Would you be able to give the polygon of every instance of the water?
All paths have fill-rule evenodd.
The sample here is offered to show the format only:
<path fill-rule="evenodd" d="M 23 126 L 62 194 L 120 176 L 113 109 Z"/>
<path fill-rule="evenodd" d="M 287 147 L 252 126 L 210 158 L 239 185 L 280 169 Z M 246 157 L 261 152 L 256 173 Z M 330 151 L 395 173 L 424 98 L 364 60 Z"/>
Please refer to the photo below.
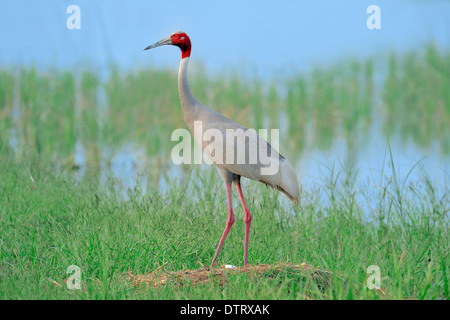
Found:
<path fill-rule="evenodd" d="M 366 187 L 369 183 L 373 189 L 381 186 L 386 179 L 393 179 L 395 175 L 399 180 L 407 186 L 422 185 L 425 177 L 433 182 L 434 187 L 444 193 L 449 188 L 450 176 L 450 156 L 439 156 L 439 144 L 435 143 L 425 150 L 412 143 L 405 144 L 398 138 L 389 140 L 378 133 L 374 132 L 361 150 L 353 151 L 348 150 L 344 139 L 336 138 L 330 150 L 309 149 L 299 157 L 290 160 L 296 170 L 301 186 L 307 190 L 312 190 L 319 186 L 323 188 L 333 172 L 340 175 L 340 179 L 354 179 L 355 186 L 360 189 Z M 191 173 L 185 171 L 186 165 L 175 165 L 167 157 L 163 165 L 156 165 L 149 160 L 143 149 L 135 149 L 129 145 L 125 145 L 113 154 L 105 152 L 101 168 L 101 183 L 105 183 L 110 176 L 116 179 L 119 192 L 127 199 L 127 190 L 135 188 L 138 181 L 143 195 L 147 190 L 148 179 L 139 179 L 142 174 L 156 175 L 155 185 L 162 193 L 167 192 L 171 184 Z M 75 156 L 75 162 L 81 167 L 76 174 L 82 176 L 86 169 L 86 162 L 84 149 L 77 144 Z M 207 171 L 210 166 L 206 164 L 200 165 L 193 164 L 189 166 L 202 166 L 201 170 Z M 216 180 L 221 181 L 221 176 L 217 169 Z M 389 147 L 391 149 L 393 158 L 391 160 Z M 170 149 L 166 152 L 170 155 Z"/>

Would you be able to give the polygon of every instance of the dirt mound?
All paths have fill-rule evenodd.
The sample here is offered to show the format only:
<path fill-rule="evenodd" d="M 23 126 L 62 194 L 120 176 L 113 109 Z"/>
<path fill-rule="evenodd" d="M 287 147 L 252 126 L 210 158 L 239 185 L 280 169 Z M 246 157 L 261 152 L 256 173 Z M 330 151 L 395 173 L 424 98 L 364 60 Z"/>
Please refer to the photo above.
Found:
<path fill-rule="evenodd" d="M 132 282 L 135 287 L 144 284 L 149 286 L 158 287 L 162 286 L 170 282 L 180 286 L 187 285 L 196 285 L 205 283 L 213 280 L 218 281 L 220 287 L 226 283 L 227 277 L 227 273 L 244 273 L 250 276 L 264 277 L 274 277 L 281 272 L 286 272 L 293 275 L 298 275 L 308 277 L 312 277 L 317 283 L 320 288 L 328 287 L 331 272 L 322 270 L 305 263 L 298 265 L 290 263 L 278 263 L 274 265 L 266 264 L 254 265 L 246 267 L 222 266 L 211 269 L 205 268 L 194 270 L 168 271 L 164 270 L 164 264 L 149 274 L 145 275 L 140 275 L 129 272 L 125 273 L 126 280 Z"/>

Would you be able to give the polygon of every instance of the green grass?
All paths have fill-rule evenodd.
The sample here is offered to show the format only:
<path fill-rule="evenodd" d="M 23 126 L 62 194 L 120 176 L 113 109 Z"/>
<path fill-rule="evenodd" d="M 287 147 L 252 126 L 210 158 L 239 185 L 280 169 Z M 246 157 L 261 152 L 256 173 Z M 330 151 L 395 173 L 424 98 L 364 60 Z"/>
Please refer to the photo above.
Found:
<path fill-rule="evenodd" d="M 141 287 L 136 292 L 132 284 L 123 280 L 124 273 L 148 274 L 164 263 L 166 270 L 199 269 L 201 264 L 209 265 L 225 224 L 227 213 L 224 186 L 214 168 L 193 171 L 189 175 L 171 182 L 165 194 L 150 186 L 145 192 L 138 187 L 128 191 L 126 197 L 117 191 L 113 179 L 104 185 L 87 176 L 78 181 L 69 170 L 56 173 L 53 166 L 30 160 L 18 162 L 12 152 L 3 146 L 2 153 L 0 191 L 0 299 L 311 299 L 449 299 L 448 285 L 450 241 L 448 221 L 448 192 L 436 198 L 436 191 L 423 180 L 423 186 L 402 188 L 401 180 L 389 180 L 361 188 L 345 177 L 345 173 L 329 170 L 322 183 L 309 190 L 302 190 L 302 205 L 296 212 L 280 194 L 256 183 L 245 180 L 243 185 L 249 208 L 253 215 L 249 255 L 250 264 L 289 262 L 297 264 L 304 262 L 333 273 L 329 285 L 321 289 L 311 278 L 283 272 L 273 276 L 250 277 L 245 274 L 229 274 L 227 283 L 221 288 L 217 282 L 179 287 L 170 283 L 158 289 Z M 244 227 L 242 210 L 234 193 L 236 221 L 219 257 L 218 264 L 242 265 Z M 80 266 L 82 273 L 82 290 L 68 290 L 62 281 L 68 277 L 66 270 L 71 265 Z M 368 289 L 365 285 L 368 276 L 367 269 L 372 264 L 381 268 L 381 286 L 386 295 Z M 408 192 L 416 192 L 421 202 L 408 201 Z M 363 211 L 368 208 L 374 210 L 368 218 Z"/>
<path fill-rule="evenodd" d="M 450 85 L 450 55 L 441 55 L 435 46 L 429 45 L 422 54 L 411 52 L 400 58 L 396 55 L 392 54 L 389 59 L 388 74 L 383 92 L 383 97 L 386 114 L 385 129 L 390 135 L 399 130 L 403 140 L 410 139 L 420 146 L 427 146 L 434 140 L 441 140 L 441 153 L 447 153 L 450 149 L 450 119 L 448 115 L 450 111 L 450 94 L 448 89 Z"/>

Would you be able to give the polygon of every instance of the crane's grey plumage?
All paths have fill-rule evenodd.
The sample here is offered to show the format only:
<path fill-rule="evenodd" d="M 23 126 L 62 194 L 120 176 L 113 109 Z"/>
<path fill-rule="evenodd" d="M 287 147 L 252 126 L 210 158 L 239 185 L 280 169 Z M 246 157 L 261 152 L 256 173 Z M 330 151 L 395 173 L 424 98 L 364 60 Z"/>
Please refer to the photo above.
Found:
<path fill-rule="evenodd" d="M 215 162 L 226 182 L 233 182 L 228 179 L 234 175 L 241 176 L 254 180 L 262 182 L 285 193 L 294 203 L 299 200 L 299 184 L 294 170 L 289 161 L 282 156 L 265 140 L 255 133 L 247 132 L 247 128 L 233 121 L 203 105 L 194 98 L 189 87 L 187 73 L 189 58 L 183 58 L 180 63 L 178 81 L 179 94 L 185 122 L 186 122 L 191 132 L 194 132 L 194 121 L 202 121 L 202 136 L 205 131 L 209 129 L 217 129 L 221 131 L 224 137 L 223 141 L 226 141 L 226 130 L 229 129 L 235 130 L 240 129 L 248 134 L 254 134 L 258 142 L 267 144 L 268 153 L 271 161 L 275 161 L 279 163 L 279 171 L 274 175 L 261 175 L 260 169 L 262 165 L 260 161 L 255 164 L 250 164 L 247 160 L 244 164 L 240 164 L 236 161 L 227 164 L 224 158 L 218 161 L 207 151 L 208 142 L 194 135 L 194 137 L 209 157 Z M 245 150 L 247 154 L 252 146 L 247 143 L 241 148 L 236 144 L 245 143 L 245 140 L 237 138 L 234 146 L 224 146 L 227 147 L 234 147 L 235 150 Z M 246 155 L 246 160 L 250 156 Z"/>
<path fill-rule="evenodd" d="M 244 256 L 244 266 L 247 266 L 248 239 L 251 219 L 252 219 L 244 200 L 240 185 L 240 178 L 244 177 L 261 182 L 283 192 L 296 205 L 299 200 L 299 185 L 296 174 L 290 162 L 281 155 L 265 140 L 254 131 L 248 129 L 203 105 L 195 99 L 190 89 L 187 74 L 191 48 L 190 39 L 184 32 L 178 31 L 170 36 L 146 48 L 145 50 L 168 44 L 179 46 L 182 51 L 182 59 L 180 63 L 178 78 L 178 88 L 184 119 L 197 142 L 203 150 L 213 161 L 219 169 L 226 184 L 229 216 L 225 230 L 215 254 L 211 267 L 215 265 L 216 260 L 224 240 L 234 221 L 234 217 L 231 202 L 231 184 L 235 183 L 241 202 L 244 208 L 246 229 Z M 218 151 L 208 147 L 212 141 L 205 141 L 204 134 L 208 129 L 213 129 L 222 135 L 223 149 Z M 269 165 L 267 161 L 263 162 L 260 155 L 261 147 L 265 149 L 271 165 L 275 165 L 278 169 L 275 174 L 263 175 L 260 170 Z M 245 151 L 245 159 L 244 163 L 237 161 L 226 161 L 226 155 L 232 152 L 236 156 L 238 151 Z M 229 129 L 234 130 L 235 136 L 233 140 L 227 140 Z M 257 162 L 249 162 L 250 156 L 257 154 Z M 201 131 L 194 130 L 196 122 L 201 123 Z"/>

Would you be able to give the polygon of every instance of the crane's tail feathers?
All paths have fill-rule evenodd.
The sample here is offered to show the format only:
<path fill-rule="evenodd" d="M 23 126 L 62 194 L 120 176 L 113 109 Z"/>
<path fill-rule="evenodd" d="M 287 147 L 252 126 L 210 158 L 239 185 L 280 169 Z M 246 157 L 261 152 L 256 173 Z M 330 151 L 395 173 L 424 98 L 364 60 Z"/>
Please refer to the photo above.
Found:
<path fill-rule="evenodd" d="M 300 205 L 300 203 L 299 199 L 290 198 L 290 199 L 292 202 L 295 208 L 298 209 Z"/>
<path fill-rule="evenodd" d="M 300 204 L 300 198 L 298 194 L 296 197 L 293 196 L 281 187 L 279 186 L 274 187 L 286 195 L 292 202 L 295 208 L 298 208 Z"/>
<path fill-rule="evenodd" d="M 292 193 L 290 193 L 280 186 L 278 185 L 272 185 L 262 180 L 258 180 L 261 182 L 265 184 L 265 185 L 278 190 L 285 194 L 292 202 L 295 208 L 298 208 L 300 204 L 300 198 L 298 188 L 297 186 L 296 195 L 294 196 L 290 194 Z"/>
<path fill-rule="evenodd" d="M 298 206 L 299 208 L 300 202 L 299 198 L 295 198 L 290 195 L 286 192 L 285 193 L 282 189 L 282 192 L 286 194 L 288 198 L 292 201 L 293 205 L 297 210 Z"/>

